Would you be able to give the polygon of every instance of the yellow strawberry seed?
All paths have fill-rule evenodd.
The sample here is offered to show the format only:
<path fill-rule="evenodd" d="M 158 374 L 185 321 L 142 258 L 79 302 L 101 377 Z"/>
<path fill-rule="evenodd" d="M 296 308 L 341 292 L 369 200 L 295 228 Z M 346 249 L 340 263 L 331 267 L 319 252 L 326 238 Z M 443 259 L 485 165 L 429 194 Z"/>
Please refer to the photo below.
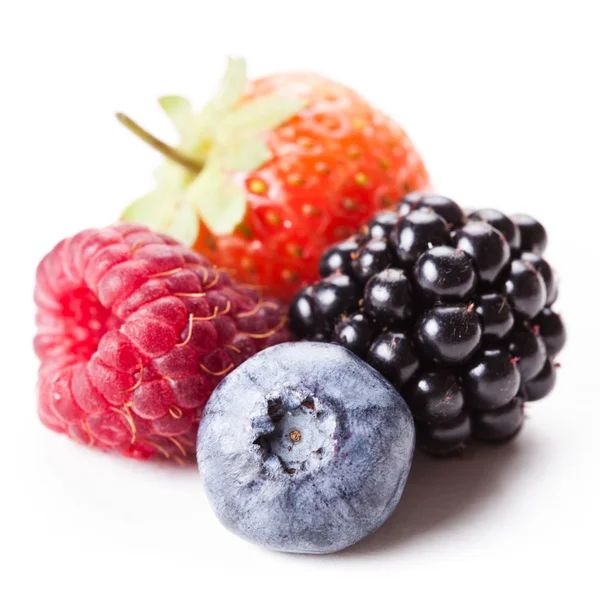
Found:
<path fill-rule="evenodd" d="M 254 178 L 248 182 L 248 189 L 253 193 L 262 195 L 267 191 L 268 187 L 266 183 L 262 179 Z"/>
<path fill-rule="evenodd" d="M 309 204 L 304 204 L 302 207 L 302 212 L 304 216 L 309 217 L 313 217 L 320 216 L 323 212 L 313 205 Z"/>
<path fill-rule="evenodd" d="M 299 175 L 295 173 L 291 173 L 287 178 L 288 183 L 291 185 L 295 186 L 299 186 L 303 184 L 304 182 L 303 178 Z"/>
<path fill-rule="evenodd" d="M 359 205 L 357 201 L 355 199 L 346 197 L 342 201 L 342 205 L 344 209 L 351 211 L 358 209 Z"/>
<path fill-rule="evenodd" d="M 351 146 L 348 150 L 348 155 L 350 159 L 358 159 L 361 155 L 361 153 L 359 149 L 355 146 Z"/>
<path fill-rule="evenodd" d="M 281 272 L 281 276 L 283 280 L 289 283 L 295 283 L 299 281 L 300 279 L 299 274 L 296 272 L 292 271 L 288 269 L 283 269 Z"/>
<path fill-rule="evenodd" d="M 355 175 L 355 182 L 361 186 L 366 186 L 369 182 L 367 175 L 361 172 L 360 172 Z"/>
<path fill-rule="evenodd" d="M 265 220 L 269 225 L 276 226 L 280 225 L 282 222 L 280 217 L 276 212 L 272 210 L 268 210 L 265 214 Z"/>
<path fill-rule="evenodd" d="M 302 253 L 302 248 L 296 243 L 289 243 L 286 247 L 286 251 L 290 256 L 299 258 L 302 257 L 303 251 Z"/>
<path fill-rule="evenodd" d="M 245 272 L 252 273 L 256 272 L 256 267 L 254 261 L 250 258 L 246 256 L 245 256 L 241 258 L 240 264 L 242 268 Z"/>

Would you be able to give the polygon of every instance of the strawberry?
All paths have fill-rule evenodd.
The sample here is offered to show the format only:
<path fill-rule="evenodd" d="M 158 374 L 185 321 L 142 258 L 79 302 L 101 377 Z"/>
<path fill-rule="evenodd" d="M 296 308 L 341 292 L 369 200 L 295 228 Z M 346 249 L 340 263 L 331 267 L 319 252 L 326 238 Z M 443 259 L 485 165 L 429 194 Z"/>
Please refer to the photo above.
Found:
<path fill-rule="evenodd" d="M 316 278 L 318 258 L 327 245 L 344 238 L 378 210 L 394 203 L 407 192 L 428 187 L 428 177 L 422 161 L 402 128 L 347 87 L 315 74 L 291 73 L 273 75 L 247 82 L 244 61 L 232 58 L 217 93 L 201 113 L 194 113 L 188 101 L 179 97 L 165 97 L 159 101 L 180 133 L 181 141 L 177 148 L 166 146 L 122 114 L 120 120 L 142 138 L 167 156 L 167 162 L 158 170 L 156 190 L 132 204 L 121 218 L 144 223 L 171 235 L 199 251 L 211 261 L 233 271 L 239 281 L 263 287 L 267 294 L 287 300 L 300 288 Z"/>

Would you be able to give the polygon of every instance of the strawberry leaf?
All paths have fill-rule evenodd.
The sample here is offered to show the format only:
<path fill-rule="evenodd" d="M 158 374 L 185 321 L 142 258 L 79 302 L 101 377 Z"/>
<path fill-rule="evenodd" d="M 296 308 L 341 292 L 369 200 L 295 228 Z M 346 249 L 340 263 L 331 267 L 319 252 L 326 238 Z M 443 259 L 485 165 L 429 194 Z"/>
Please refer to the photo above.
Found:
<path fill-rule="evenodd" d="M 127 207 L 121 216 L 121 220 L 125 221 L 134 222 L 146 225 L 155 230 L 163 231 L 170 221 L 174 208 L 174 202 L 169 200 L 172 197 L 152 192 L 142 197 L 135 201 Z"/>
<path fill-rule="evenodd" d="M 156 189 L 157 193 L 167 196 L 180 192 L 191 180 L 195 176 L 180 165 L 167 160 L 154 171 L 154 176 L 156 184 Z"/>
<path fill-rule="evenodd" d="M 210 104 L 218 106 L 220 111 L 224 113 L 228 112 L 237 103 L 243 92 L 247 81 L 247 71 L 245 59 L 229 57 L 226 71 L 220 83 L 217 91 Z"/>
<path fill-rule="evenodd" d="M 221 169 L 217 165 L 209 164 L 188 187 L 185 192 L 186 198 L 194 205 L 200 216 L 209 229 L 216 235 L 224 235 L 232 233 L 235 228 L 243 219 L 246 209 L 246 196 L 244 190 L 226 177 Z"/>
<path fill-rule="evenodd" d="M 188 100 L 178 96 L 167 96 L 159 99 L 159 103 L 180 134 L 180 144 L 170 153 L 164 152 L 169 159 L 155 172 L 156 190 L 133 203 L 122 215 L 122 219 L 139 222 L 169 234 L 184 243 L 192 245 L 197 238 L 200 218 L 215 235 L 229 235 L 242 221 L 246 211 L 246 189 L 229 178 L 228 172 L 251 173 L 273 158 L 270 148 L 261 134 L 281 126 L 307 106 L 308 101 L 272 95 L 260 97 L 239 105 L 246 86 L 246 62 L 242 59 L 230 58 L 225 73 L 215 94 L 201 112 L 194 113 Z"/>
<path fill-rule="evenodd" d="M 193 121 L 193 116 L 190 102 L 185 98 L 178 96 L 165 96 L 158 99 L 160 105 L 182 137 L 189 136 Z"/>
<path fill-rule="evenodd" d="M 152 193 L 139 199 L 130 205 L 121 216 L 121 220 L 143 224 L 154 230 L 167 233 L 185 245 L 192 246 L 198 235 L 199 226 L 196 212 L 193 206 L 180 195 L 177 201 L 177 194 L 167 195 Z"/>
<path fill-rule="evenodd" d="M 253 136 L 261 132 L 279 127 L 303 109 L 308 104 L 304 100 L 273 95 L 258 98 L 242 105 L 225 116 L 219 126 L 219 134 L 225 138 Z"/>
<path fill-rule="evenodd" d="M 272 154 L 268 146 L 265 141 L 258 137 L 242 139 L 233 138 L 228 140 L 226 144 L 221 144 L 216 146 L 211 153 L 211 161 L 225 170 L 248 172 L 254 171 L 272 158 Z"/>
<path fill-rule="evenodd" d="M 229 57 L 226 71 L 215 94 L 200 113 L 194 117 L 195 124 L 194 127 L 197 135 L 204 136 L 207 130 L 213 131 L 218 121 L 233 108 L 240 98 L 246 85 L 247 77 L 245 60 L 241 58 L 235 58 Z"/>
<path fill-rule="evenodd" d="M 164 232 L 170 235 L 183 244 L 192 247 L 197 238 L 199 231 L 199 223 L 198 216 L 193 205 L 189 202 L 182 199 L 178 204 L 173 213 L 169 224 L 165 227 Z"/>

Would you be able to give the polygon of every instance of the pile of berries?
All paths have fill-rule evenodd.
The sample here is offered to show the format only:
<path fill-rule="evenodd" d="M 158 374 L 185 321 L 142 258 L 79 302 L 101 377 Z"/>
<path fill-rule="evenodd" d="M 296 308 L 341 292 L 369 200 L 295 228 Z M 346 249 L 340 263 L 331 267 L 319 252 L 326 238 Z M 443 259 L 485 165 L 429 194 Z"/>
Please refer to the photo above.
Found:
<path fill-rule="evenodd" d="M 479 210 L 466 215 L 457 203 L 445 197 L 412 192 L 403 198 L 394 210 L 380 212 L 356 235 L 327 249 L 319 261 L 320 281 L 299 291 L 290 307 L 290 326 L 296 335 L 309 340 L 330 341 L 345 346 L 383 374 L 404 396 L 417 423 L 419 444 L 433 454 L 450 454 L 462 450 L 473 437 L 488 442 L 501 442 L 512 438 L 522 426 L 524 402 L 541 399 L 552 390 L 557 375 L 554 359 L 565 343 L 565 331 L 560 318 L 551 308 L 559 292 L 554 272 L 542 255 L 547 243 L 546 231 L 540 223 L 526 215 L 507 216 L 494 209 Z"/>
<path fill-rule="evenodd" d="M 117 116 L 126 127 L 167 158 L 156 174 L 156 188 L 125 209 L 122 222 L 103 229 L 86 230 L 60 243 L 40 261 L 36 274 L 36 353 L 39 359 L 38 412 L 43 424 L 83 445 L 137 459 L 164 458 L 184 465 L 196 456 L 210 502 L 224 524 L 242 537 L 276 550 L 318 554 L 342 550 L 379 528 L 397 506 L 410 470 L 416 440 L 425 451 L 442 456 L 462 451 L 472 439 L 500 443 L 514 437 L 523 424 L 525 403 L 545 397 L 556 383 L 556 357 L 566 342 L 563 323 L 552 307 L 559 293 L 554 272 L 542 255 L 547 243 L 545 228 L 533 218 L 489 209 L 466 213 L 451 199 L 418 191 L 430 186 L 425 165 L 402 128 L 347 87 L 314 74 L 284 73 L 248 81 L 244 60 L 232 59 L 213 99 L 197 114 L 186 99 L 172 95 L 159 101 L 181 137 L 175 148 L 163 143 L 123 114 Z"/>

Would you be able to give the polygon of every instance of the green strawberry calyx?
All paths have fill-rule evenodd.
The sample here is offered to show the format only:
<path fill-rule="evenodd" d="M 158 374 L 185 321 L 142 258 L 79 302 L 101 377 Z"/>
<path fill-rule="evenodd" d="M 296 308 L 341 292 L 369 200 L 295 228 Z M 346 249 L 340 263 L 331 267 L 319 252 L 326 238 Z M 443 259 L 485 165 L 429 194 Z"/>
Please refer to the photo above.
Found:
<path fill-rule="evenodd" d="M 141 223 L 170 235 L 187 245 L 193 245 L 198 236 L 200 219 L 214 235 L 229 235 L 243 220 L 246 210 L 246 191 L 236 174 L 253 172 L 272 159 L 272 154 L 265 140 L 265 133 L 284 124 L 306 107 L 307 103 L 300 99 L 270 94 L 239 104 L 247 83 L 246 62 L 240 58 L 230 58 L 226 71 L 214 96 L 200 112 L 194 112 L 188 99 L 177 96 L 167 96 L 159 99 L 159 103 L 179 133 L 180 141 L 176 147 L 169 146 L 156 138 L 126 116 L 120 113 L 116 116 L 128 129 L 165 156 L 166 160 L 155 172 L 155 189 L 131 204 L 122 214 L 121 220 Z"/>

